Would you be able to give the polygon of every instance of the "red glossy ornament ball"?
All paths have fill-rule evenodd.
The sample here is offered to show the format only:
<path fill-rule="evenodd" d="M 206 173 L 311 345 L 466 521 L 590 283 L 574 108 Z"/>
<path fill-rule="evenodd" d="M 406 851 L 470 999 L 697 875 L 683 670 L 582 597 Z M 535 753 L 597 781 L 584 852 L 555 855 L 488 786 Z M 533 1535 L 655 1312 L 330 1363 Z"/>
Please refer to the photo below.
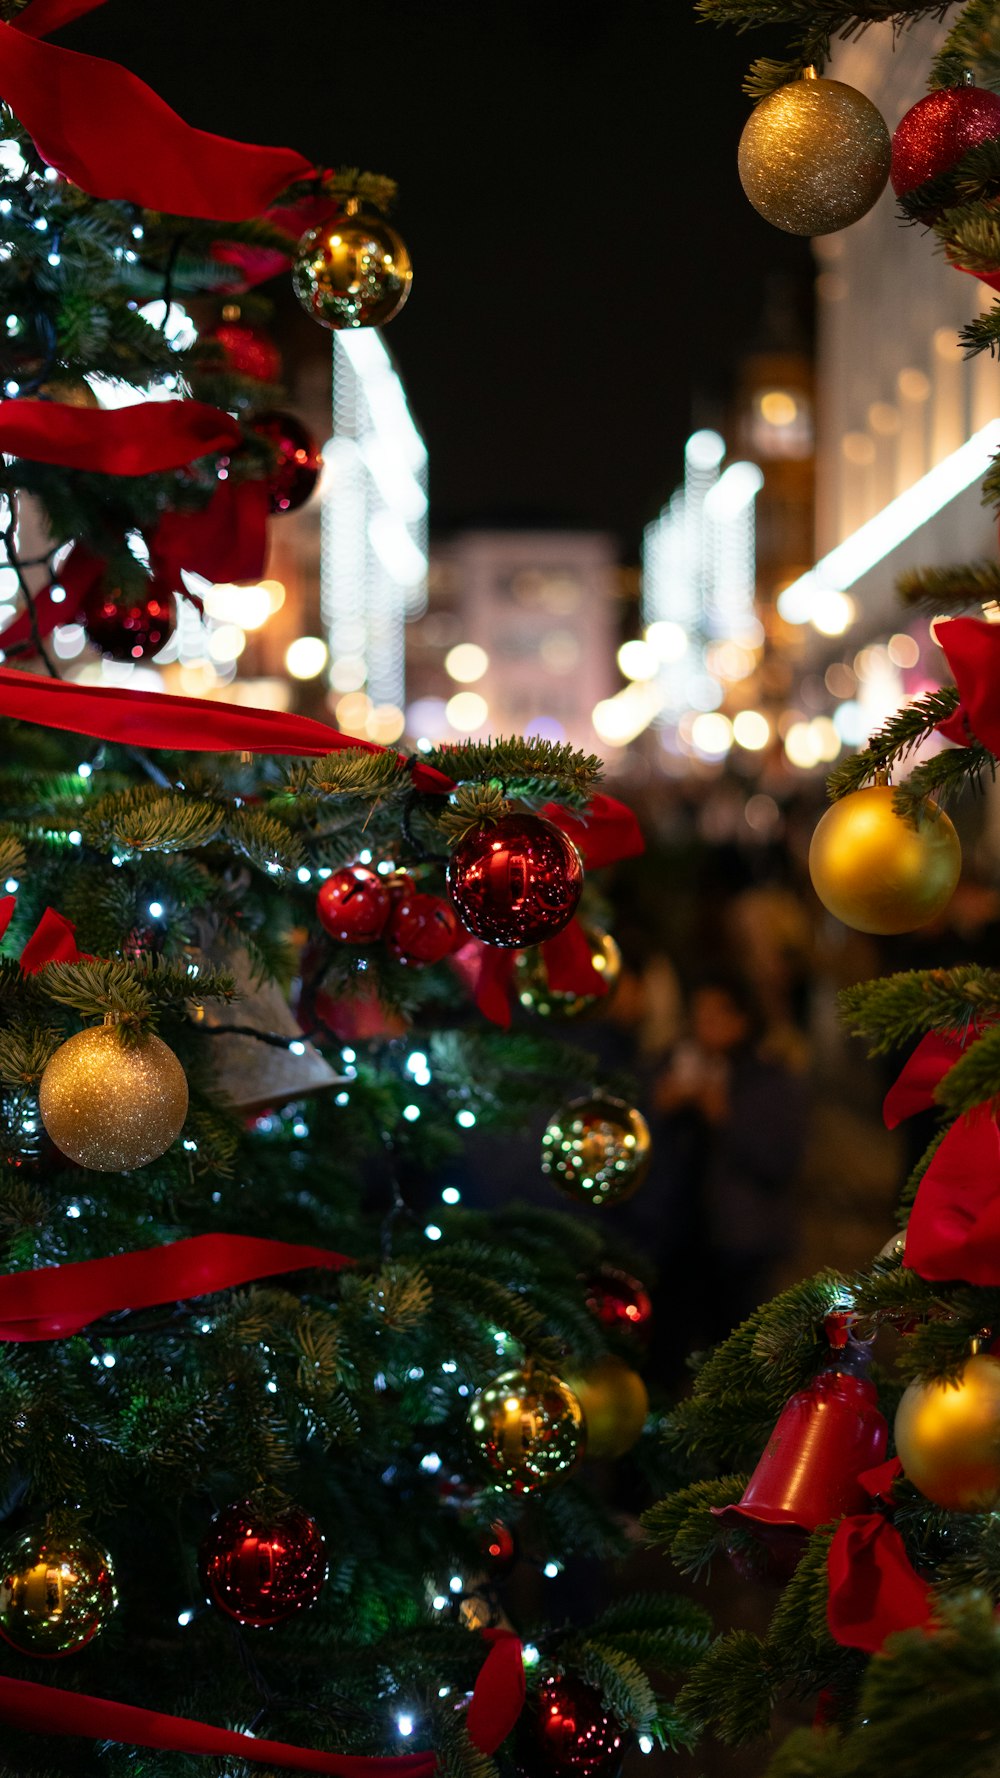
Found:
<path fill-rule="evenodd" d="M 517 1561 L 517 1546 L 514 1534 L 510 1527 L 501 1520 L 495 1520 L 489 1526 L 482 1540 L 482 1553 L 491 1574 L 495 1578 L 501 1578 L 510 1573 Z"/>
<path fill-rule="evenodd" d="M 87 638 L 106 658 L 122 662 L 143 661 L 155 656 L 172 636 L 176 621 L 176 606 L 173 590 L 155 575 L 139 588 L 122 588 L 111 577 L 105 576 L 98 580 L 84 601 L 81 616 Z"/>
<path fill-rule="evenodd" d="M 491 825 L 484 825 L 462 840 L 452 854 L 447 869 L 448 888 L 465 928 L 488 945 L 519 949 L 542 942 L 563 930 L 576 912 L 583 886 L 583 864 L 576 847 L 562 830 L 540 816 L 513 812 Z"/>
<path fill-rule="evenodd" d="M 652 1317 L 652 1300 L 641 1282 L 619 1269 L 608 1265 L 603 1265 L 587 1282 L 586 1305 L 604 1327 L 620 1332 L 648 1333 Z"/>
<path fill-rule="evenodd" d="M 315 489 L 322 466 L 322 458 L 315 437 L 296 415 L 277 410 L 270 410 L 254 416 L 251 423 L 253 431 L 263 436 L 276 449 L 277 461 L 266 478 L 271 513 L 278 514 L 296 510 L 307 501 Z"/>
<path fill-rule="evenodd" d="M 369 943 L 381 937 L 390 914 L 392 903 L 388 888 L 376 873 L 361 865 L 352 865 L 335 871 L 323 883 L 317 896 L 317 912 L 320 922 L 332 937 L 349 943 Z"/>
<path fill-rule="evenodd" d="M 243 323 L 234 321 L 221 323 L 207 337 L 217 344 L 228 367 L 232 372 L 263 383 L 271 384 L 281 380 L 281 356 L 275 344 L 263 330 Z"/>
<path fill-rule="evenodd" d="M 386 939 L 388 950 L 400 963 L 419 966 L 436 963 L 452 953 L 465 936 L 453 908 L 441 897 L 411 890 L 396 903 L 387 926 Z"/>
<path fill-rule="evenodd" d="M 566 1674 L 549 1676 L 541 1684 L 534 1710 L 527 1713 L 519 1750 L 523 1767 L 532 1778 L 614 1778 L 622 1763 L 628 1739 L 626 1728 L 604 1710 L 599 1694 L 581 1680 Z"/>
<path fill-rule="evenodd" d="M 985 141 L 1000 137 L 1000 96 L 975 86 L 935 89 L 921 99 L 904 115 L 893 136 L 890 178 L 894 192 L 901 196 L 951 169 L 970 150 Z"/>
<path fill-rule="evenodd" d="M 267 1516 L 248 1501 L 232 1505 L 216 1515 L 199 1550 L 200 1575 L 211 1603 L 238 1622 L 252 1627 L 270 1627 L 313 1605 L 326 1579 L 327 1567 L 324 1539 L 315 1521 L 300 1507 L 294 1505 Z"/>

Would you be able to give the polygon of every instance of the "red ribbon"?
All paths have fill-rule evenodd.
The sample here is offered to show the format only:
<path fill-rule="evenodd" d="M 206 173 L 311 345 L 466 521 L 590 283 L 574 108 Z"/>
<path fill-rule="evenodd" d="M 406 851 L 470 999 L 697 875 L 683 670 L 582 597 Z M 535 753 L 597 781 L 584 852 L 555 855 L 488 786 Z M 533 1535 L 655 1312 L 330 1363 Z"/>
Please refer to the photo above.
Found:
<path fill-rule="evenodd" d="M 241 752 L 318 757 L 349 748 L 380 754 L 388 750 L 374 742 L 349 737 L 312 718 L 194 698 L 112 687 L 83 686 L 0 667 L 0 715 L 113 743 L 184 751 Z M 445 794 L 453 788 L 453 781 L 431 766 L 417 760 L 409 773 L 415 789 Z M 405 760 L 397 755 L 401 770 Z"/>
<path fill-rule="evenodd" d="M 43 159 L 96 198 L 128 201 L 167 214 L 222 220 L 245 220 L 262 214 L 293 182 L 315 176 L 315 167 L 294 150 L 245 144 L 189 127 L 150 87 L 116 63 L 49 44 L 28 34 L 29 29 L 0 26 L 0 94 L 28 131 Z M 35 17 L 48 30 L 75 14 L 64 5 L 51 4 Z"/>
<path fill-rule="evenodd" d="M 330 220 L 340 212 L 340 201 L 326 192 L 316 196 L 309 196 L 289 205 L 278 206 L 267 212 L 262 220 L 287 236 L 287 248 L 261 247 L 248 243 L 221 241 L 213 245 L 210 256 L 215 260 L 232 267 L 235 275 L 225 284 L 226 291 L 235 293 L 246 290 L 287 270 L 295 254 L 299 240 L 308 231 Z"/>
<path fill-rule="evenodd" d="M 220 480 L 206 506 L 193 512 L 173 511 L 165 513 L 148 541 L 154 570 L 173 587 L 178 587 L 181 568 L 190 570 L 215 583 L 259 580 L 265 572 L 267 547 L 268 490 L 263 480 L 238 481 Z"/>
<path fill-rule="evenodd" d="M 222 1729 L 211 1725 L 37 1683 L 0 1677 L 0 1718 L 18 1728 L 38 1734 L 57 1734 L 204 1756 L 229 1756 L 272 1767 L 332 1775 L 336 1778 L 433 1778 L 438 1757 L 430 1751 L 390 1757 L 354 1756 L 320 1752 Z M 484 1632 L 493 1645 L 479 1673 L 466 1717 L 470 1735 L 480 1751 L 490 1756 L 515 1725 L 524 1701 L 524 1677 L 520 1641 L 510 1632 L 498 1630 Z"/>
<path fill-rule="evenodd" d="M 194 400 L 134 403 L 117 409 L 81 408 L 44 400 L 22 399 L 0 402 L 0 453 L 77 470 L 130 477 L 157 473 L 185 466 L 201 457 L 235 448 L 243 437 L 238 423 L 219 409 Z"/>
<path fill-rule="evenodd" d="M 58 581 L 32 595 L 34 626 L 27 611 L 21 612 L 0 633 L 0 648 L 8 653 L 14 650 L 33 651 L 35 634 L 43 641 L 59 626 L 71 623 L 77 618 L 91 591 L 106 570 L 106 560 L 78 543 L 73 546 L 59 573 Z M 58 590 L 63 596 L 57 602 L 53 595 Z"/>
<path fill-rule="evenodd" d="M 951 669 L 961 700 L 960 709 L 938 726 L 941 733 L 960 744 L 968 745 L 970 728 L 973 736 L 993 753 L 1000 755 L 1000 707 L 996 695 L 996 687 L 1000 677 L 1000 626 L 969 617 L 959 617 L 941 623 L 937 629 L 937 638 Z"/>
<path fill-rule="evenodd" d="M 880 1652 L 888 1636 L 903 1630 L 926 1627 L 932 1619 L 931 1592 L 912 1567 L 899 1532 L 879 1513 L 855 1515 L 841 1520 L 834 1535 L 827 1560 L 828 1583 L 827 1622 L 831 1636 L 842 1646 L 857 1648 L 871 1654 Z"/>
<path fill-rule="evenodd" d="M 206 1295 L 272 1276 L 313 1268 L 338 1271 L 355 1263 L 350 1257 L 322 1248 L 235 1234 L 206 1234 L 147 1249 L 0 1276 L 0 1341 L 33 1341 L 69 1337 L 103 1316 Z"/>
<path fill-rule="evenodd" d="M 628 806 L 602 793 L 596 793 L 581 813 L 550 802 L 539 812 L 568 835 L 577 847 L 588 869 L 600 868 L 643 853 L 644 842 L 636 815 Z M 514 954 L 471 939 L 455 955 L 452 961 L 484 1017 L 507 1030 L 512 1020 L 511 998 L 514 976 Z M 555 992 L 583 996 L 604 996 L 609 983 L 593 965 L 593 948 L 577 918 L 563 932 L 540 946 L 550 988 Z"/>
<path fill-rule="evenodd" d="M 931 1281 L 959 1280 L 985 1286 L 1000 1286 L 1000 1131 L 993 1115 L 984 1107 L 954 1123 L 936 1150 L 920 1182 L 905 1234 L 904 1265 Z M 883 1116 L 889 1128 L 934 1104 L 935 1087 L 964 1052 L 963 1044 L 949 1034 L 929 1033 L 922 1039 L 884 1100 Z"/>
<path fill-rule="evenodd" d="M 34 932 L 21 951 L 20 964 L 23 973 L 32 974 L 51 962 L 73 962 L 84 960 L 84 955 L 77 950 L 74 924 L 54 909 L 48 906 L 42 915 Z M 10 924 L 16 905 L 16 896 L 8 895 L 0 898 L 0 940 L 4 936 Z"/>

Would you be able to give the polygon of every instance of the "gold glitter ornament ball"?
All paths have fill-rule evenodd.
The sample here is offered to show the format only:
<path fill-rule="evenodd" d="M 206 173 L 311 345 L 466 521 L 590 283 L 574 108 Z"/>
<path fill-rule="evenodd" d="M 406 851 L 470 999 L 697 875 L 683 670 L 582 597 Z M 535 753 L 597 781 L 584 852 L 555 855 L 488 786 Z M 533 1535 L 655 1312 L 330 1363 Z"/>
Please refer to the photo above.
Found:
<path fill-rule="evenodd" d="M 300 302 L 312 319 L 333 330 L 385 325 L 403 308 L 412 285 L 412 267 L 408 251 L 399 234 L 382 217 L 358 209 L 302 236 L 292 270 L 293 287 Z"/>
<path fill-rule="evenodd" d="M 950 1382 L 914 1381 L 904 1392 L 895 1416 L 895 1440 L 905 1476 L 930 1501 L 952 1511 L 986 1512 L 1000 1505 L 1000 1360 L 984 1352 L 968 1358 L 958 1378 Z"/>
<path fill-rule="evenodd" d="M 590 925 L 584 929 L 591 950 L 591 965 L 605 985 L 605 993 L 582 993 L 552 989 L 543 946 L 534 946 L 516 954 L 514 964 L 514 987 L 520 1005 L 537 1016 L 558 1020 L 575 1019 L 587 1013 L 600 1010 L 608 1004 L 621 973 L 621 952 L 612 934 Z"/>
<path fill-rule="evenodd" d="M 161 1156 L 180 1133 L 188 1108 L 188 1088 L 185 1074 L 173 1051 L 157 1037 L 148 1033 L 133 1044 L 123 1044 L 114 1024 L 90 1028 L 69 1039 L 52 1057 L 43 1074 L 39 1090 L 39 1105 L 44 1128 L 60 1152 L 79 1165 L 96 1171 L 124 1171 L 142 1167 Z"/>
<path fill-rule="evenodd" d="M 52 1534 L 35 1528 L 6 1544 L 0 1557 L 0 1635 L 22 1654 L 52 1658 L 70 1654 L 84 1647 L 107 1624 L 117 1604 L 112 1567 L 107 1553 L 84 1536 Z"/>
<path fill-rule="evenodd" d="M 474 1398 L 469 1411 L 469 1426 L 477 1451 L 497 1486 L 515 1495 L 531 1494 L 569 1475 L 583 1456 L 586 1439 L 585 1421 L 579 1401 L 567 1384 L 553 1374 L 537 1368 L 514 1369 L 500 1375 Z"/>
<path fill-rule="evenodd" d="M 950 817 L 928 798 L 916 827 L 896 812 L 892 786 L 873 785 L 849 794 L 830 805 L 814 832 L 809 850 L 809 871 L 815 892 L 827 910 L 854 930 L 881 935 L 899 934 L 920 928 L 938 916 L 949 903 L 961 874 L 961 846 Z"/>
<path fill-rule="evenodd" d="M 793 235 L 814 236 L 835 232 L 857 221 L 874 205 L 887 184 L 891 161 L 891 138 L 880 112 L 864 94 L 841 82 L 819 78 L 809 69 L 802 78 L 778 88 L 756 105 L 742 133 L 738 155 L 739 175 L 749 201 L 767 221 Z"/>
<path fill-rule="evenodd" d="M 561 1109 L 547 1126 L 542 1139 L 542 1170 L 560 1190 L 576 1202 L 601 1207 L 622 1201 L 633 1195 L 645 1178 L 650 1164 L 651 1143 L 648 1125 L 639 1111 L 608 1095 L 596 1095 L 574 1100 Z"/>

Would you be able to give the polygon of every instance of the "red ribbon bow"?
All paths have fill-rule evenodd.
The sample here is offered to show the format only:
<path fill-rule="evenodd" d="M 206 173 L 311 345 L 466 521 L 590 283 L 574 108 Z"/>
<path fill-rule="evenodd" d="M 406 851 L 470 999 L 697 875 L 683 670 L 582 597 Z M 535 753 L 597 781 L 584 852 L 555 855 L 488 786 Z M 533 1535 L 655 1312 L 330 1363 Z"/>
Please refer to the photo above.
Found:
<path fill-rule="evenodd" d="M 958 709 L 937 728 L 945 737 L 962 745 L 969 745 L 970 734 L 995 754 L 1000 755 L 1000 709 L 996 696 L 996 687 L 1000 673 L 1000 625 L 968 617 L 959 617 L 941 623 L 937 631 L 937 638 L 951 669 L 961 701 Z"/>
<path fill-rule="evenodd" d="M 958 1279 L 983 1286 L 1000 1286 L 1000 1134 L 995 1117 L 984 1107 L 952 1124 L 921 1179 L 906 1231 L 904 1264 L 929 1281 Z M 934 1104 L 934 1088 L 963 1053 L 963 1045 L 950 1035 L 931 1033 L 922 1039 L 884 1101 L 884 1117 L 889 1128 Z"/>
<path fill-rule="evenodd" d="M 383 1758 L 326 1753 L 225 1730 L 208 1724 L 37 1683 L 0 1676 L 0 1719 L 30 1733 L 64 1735 L 195 1755 L 238 1758 L 253 1764 L 326 1775 L 330 1778 L 432 1778 L 439 1762 L 432 1751 Z M 514 1726 L 523 1706 L 525 1690 L 521 1643 L 513 1634 L 502 1629 L 483 1632 L 492 1645 L 479 1673 L 466 1719 L 470 1736 L 483 1754 L 491 1755 Z"/>
<path fill-rule="evenodd" d="M 0 400 L 0 452 L 25 459 L 90 472 L 131 477 L 158 473 L 188 465 L 199 458 L 234 449 L 242 439 L 241 428 L 231 416 L 212 406 L 195 400 L 141 401 L 115 409 L 81 408 L 39 399 Z"/>
<path fill-rule="evenodd" d="M 82 0 L 35 0 L 15 24 L 0 26 L 0 94 L 28 131 L 43 159 L 96 198 L 127 201 L 168 214 L 222 220 L 245 220 L 262 214 L 292 183 L 315 175 L 315 167 L 295 151 L 240 143 L 187 125 L 150 87 L 118 64 L 39 41 L 42 34 L 93 8 Z"/>
<path fill-rule="evenodd" d="M 578 848 L 588 869 L 595 869 L 641 854 L 645 847 L 638 821 L 631 808 L 600 792 L 592 798 L 583 812 L 572 811 L 557 804 L 546 804 L 539 813 L 562 829 Z M 514 954 L 470 939 L 452 959 L 484 1016 L 505 1029 L 511 1025 L 511 998 L 514 973 Z M 601 996 L 608 992 L 608 982 L 593 966 L 593 948 L 577 918 L 561 933 L 541 945 L 549 986 L 554 992 L 585 996 Z"/>
<path fill-rule="evenodd" d="M 327 1249 L 243 1235 L 211 1234 L 184 1239 L 153 1248 L 0 1276 L 0 1341 L 33 1341 L 69 1337 L 105 1315 L 150 1307 L 209 1294 L 281 1274 L 312 1268 L 338 1271 L 356 1264 L 350 1257 Z"/>
<path fill-rule="evenodd" d="M 871 1654 L 880 1653 L 888 1636 L 903 1630 L 926 1627 L 932 1618 L 931 1591 L 912 1568 L 899 1532 L 879 1513 L 853 1515 L 841 1521 L 833 1537 L 827 1560 L 828 1585 L 827 1622 L 831 1636 L 842 1646 L 857 1648 Z"/>
<path fill-rule="evenodd" d="M 33 974 L 51 962 L 75 962 L 84 960 L 84 955 L 77 950 L 74 925 L 60 913 L 50 907 L 45 910 L 34 931 L 21 952 L 20 965 L 24 974 Z M 16 905 L 16 898 L 13 894 L 0 898 L 0 940 L 4 936 L 10 924 Z"/>

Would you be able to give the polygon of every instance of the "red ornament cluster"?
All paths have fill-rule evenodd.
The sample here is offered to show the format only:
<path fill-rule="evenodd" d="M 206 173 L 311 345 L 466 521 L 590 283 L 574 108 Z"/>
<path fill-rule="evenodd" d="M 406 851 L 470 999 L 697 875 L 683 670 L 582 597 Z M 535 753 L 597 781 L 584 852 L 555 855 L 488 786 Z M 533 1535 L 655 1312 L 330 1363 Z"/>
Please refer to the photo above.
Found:
<path fill-rule="evenodd" d="M 200 1572 L 208 1597 L 215 1606 L 242 1625 L 260 1628 L 274 1626 L 315 1603 L 328 1573 L 324 1539 L 314 1519 L 296 1504 L 272 1515 L 263 1515 L 249 1500 L 223 1509 L 213 1520 L 199 1551 Z"/>
<path fill-rule="evenodd" d="M 465 937 L 452 907 L 443 898 L 417 890 L 411 878 L 403 872 L 387 880 L 365 866 L 352 865 L 334 872 L 323 882 L 317 898 L 317 915 L 328 934 L 343 943 L 366 944 L 381 939 L 397 962 L 418 967 L 438 962 L 453 952 Z"/>
<path fill-rule="evenodd" d="M 474 831 L 455 848 L 447 868 L 448 887 L 463 924 L 477 938 L 488 945 L 505 948 L 525 948 L 553 937 L 569 924 L 579 903 L 583 885 L 583 864 L 576 846 L 559 827 L 538 815 L 514 812 Z"/>

